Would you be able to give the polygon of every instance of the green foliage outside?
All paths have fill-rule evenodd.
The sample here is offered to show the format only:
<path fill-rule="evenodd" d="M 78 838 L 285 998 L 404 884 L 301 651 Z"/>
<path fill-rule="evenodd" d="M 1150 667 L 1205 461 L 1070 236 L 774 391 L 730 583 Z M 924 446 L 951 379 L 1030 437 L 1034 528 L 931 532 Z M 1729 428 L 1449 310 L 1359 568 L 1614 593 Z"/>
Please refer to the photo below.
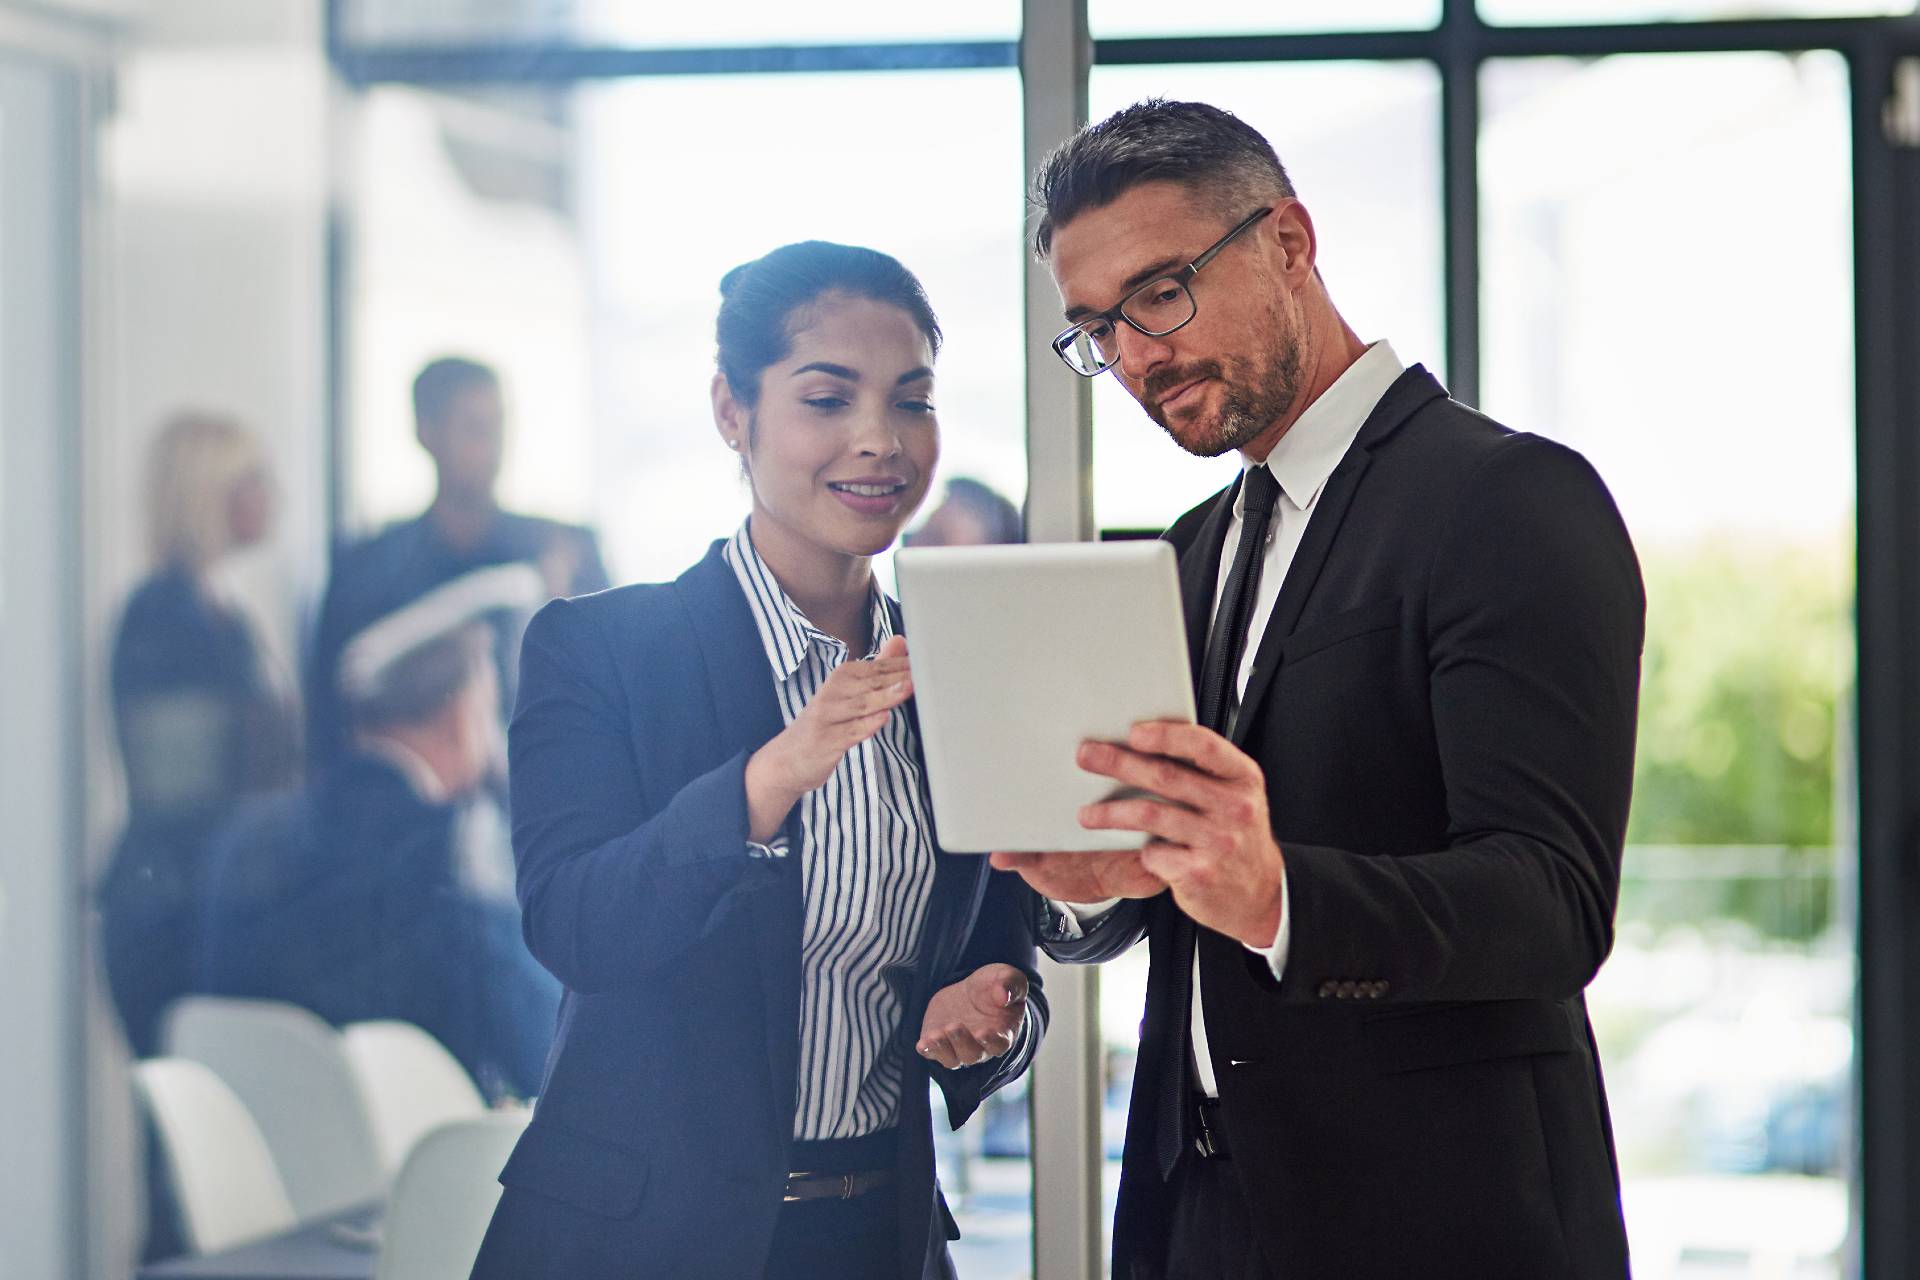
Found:
<path fill-rule="evenodd" d="M 1852 549 L 1850 540 L 1763 545 L 1726 538 L 1679 546 L 1641 548 L 1649 601 L 1635 788 L 1621 919 L 1663 924 L 1721 919 L 1743 922 L 1765 936 L 1805 939 L 1821 931 L 1830 916 L 1836 821 L 1836 747 L 1845 745 L 1854 672 Z M 1702 858 L 1697 879 L 1688 880 L 1676 846 L 1763 846 L 1786 852 L 1761 859 L 1771 870 L 1761 875 L 1753 859 Z"/>

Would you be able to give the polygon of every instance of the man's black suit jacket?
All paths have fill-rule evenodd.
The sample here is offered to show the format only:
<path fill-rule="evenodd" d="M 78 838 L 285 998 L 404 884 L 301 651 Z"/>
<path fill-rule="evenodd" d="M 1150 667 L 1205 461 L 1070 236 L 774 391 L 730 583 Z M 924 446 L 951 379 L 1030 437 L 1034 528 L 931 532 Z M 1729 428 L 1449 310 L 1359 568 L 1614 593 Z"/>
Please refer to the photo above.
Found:
<path fill-rule="evenodd" d="M 1233 737 L 1264 769 L 1274 831 L 1286 857 L 1293 934 L 1282 981 L 1238 941 L 1200 929 L 1201 988 L 1207 1033 L 1238 1174 L 1275 1276 L 1349 1280 L 1619 1280 L 1628 1270 L 1610 1123 L 1583 992 L 1609 951 L 1631 784 L 1645 598 L 1632 545 L 1601 479 L 1577 453 L 1535 436 L 1514 434 L 1449 398 L 1430 373 L 1413 367 L 1384 395 L 1322 491 L 1258 649 Z M 1174 904 L 1168 896 L 1124 905 L 1081 941 L 1047 943 L 1060 959 L 1102 960 L 1147 935 L 1153 956 L 1114 1233 L 1115 1277 L 1158 1276 L 1172 1204 L 1155 1159 L 1154 1098 L 1186 1009 L 1169 1007 Z M 1198 672 L 1234 488 L 1185 514 L 1167 535 L 1178 548 L 1192 657 Z"/>
<path fill-rule="evenodd" d="M 595 1280 L 637 1276 L 750 1280 L 763 1274 L 789 1165 L 796 1101 L 803 908 L 798 810 L 787 820 L 793 856 L 757 860 L 748 856 L 744 760 L 783 727 L 770 667 L 746 600 L 719 545 L 674 583 L 628 587 L 547 605 L 525 632 L 518 705 L 510 737 L 514 841 L 526 939 L 536 957 L 566 985 L 558 1033 L 534 1119 L 499 1178 L 506 1188 L 473 1273 L 484 1280 Z M 899 1116 L 900 1276 L 948 1276 L 952 1222 L 935 1184 L 925 1061 L 911 1051 L 930 996 L 985 963 L 1006 962 L 1029 971 L 1031 1019 L 1012 1052 L 966 1071 L 931 1070 L 956 1124 L 1029 1065 L 1047 1010 L 1033 965 L 1034 897 L 1016 876 L 990 871 L 985 858 L 941 853 L 900 1031 L 907 1062 Z"/>

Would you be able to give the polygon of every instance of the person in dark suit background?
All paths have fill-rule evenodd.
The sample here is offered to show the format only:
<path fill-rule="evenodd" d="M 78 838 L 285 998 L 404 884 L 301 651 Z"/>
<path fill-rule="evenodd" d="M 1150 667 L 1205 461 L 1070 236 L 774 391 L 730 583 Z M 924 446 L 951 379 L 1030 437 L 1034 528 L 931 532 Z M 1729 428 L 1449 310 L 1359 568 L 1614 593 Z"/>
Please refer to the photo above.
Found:
<path fill-rule="evenodd" d="M 484 620 L 497 602 L 475 596 L 469 580 L 445 584 L 373 624 L 349 641 L 343 656 L 344 698 L 353 728 L 352 747 L 305 788 L 250 805 L 222 832 L 211 855 L 201 988 L 209 994 L 282 1000 L 307 1008 L 335 1025 L 378 1019 L 409 1021 L 440 1040 L 491 1099 L 532 1097 L 539 1088 L 559 1009 L 560 987 L 524 949 L 505 822 L 485 784 L 499 772 L 500 736 L 491 632 Z"/>
<path fill-rule="evenodd" d="M 1011 501 L 981 481 L 962 476 L 948 481 L 945 499 L 918 528 L 903 538 L 903 545 L 923 547 L 1017 544 L 1024 540 L 1022 516 Z"/>
<path fill-rule="evenodd" d="M 894 259 L 870 250 L 813 242 L 781 247 L 723 280 L 713 410 L 723 441 L 740 455 L 753 498 L 749 521 L 675 581 L 550 603 L 527 629 L 510 748 L 514 840 L 529 948 L 567 987 L 559 1040 L 534 1120 L 500 1176 L 505 1190 L 473 1273 L 480 1280 L 668 1275 L 685 1279 L 872 1280 L 952 1275 L 947 1240 L 957 1233 L 935 1180 L 928 1080 L 939 1086 L 956 1125 L 1032 1061 L 1047 1012 L 1033 967 L 1036 899 L 1019 879 L 935 847 L 898 608 L 877 589 L 871 568 L 924 498 L 938 454 L 932 367 L 940 330 L 918 281 Z"/>
<path fill-rule="evenodd" d="M 244 798 L 291 782 L 299 764 L 297 718 L 288 679 L 275 680 L 253 627 L 219 582 L 220 566 L 234 553 L 262 542 L 271 531 L 277 495 L 265 455 L 255 437 L 231 417 L 191 411 L 168 421 L 156 439 L 149 466 L 146 500 L 153 571 L 130 595 L 114 637 L 111 664 L 112 710 L 129 795 L 127 823 L 99 891 L 104 974 L 135 1056 L 158 1053 L 158 1020 L 166 1004 L 192 987 L 206 845 L 211 834 Z"/>
<path fill-rule="evenodd" d="M 590 529 L 503 510 L 495 496 L 505 440 L 505 404 L 498 375 L 489 365 L 450 355 L 428 363 L 415 378 L 412 391 L 417 438 L 435 466 L 436 490 L 432 504 L 418 517 L 397 523 L 361 542 L 336 549 L 307 661 L 309 756 L 318 767 L 331 764 L 350 746 L 351 730 L 338 687 L 340 654 L 349 639 L 377 620 L 441 584 L 505 564 L 527 564 L 537 569 L 541 585 L 531 606 L 554 597 L 596 591 L 609 585 L 596 540 Z M 490 620 L 497 634 L 496 665 L 504 709 L 510 705 L 519 636 L 532 607 L 503 609 Z"/>
<path fill-rule="evenodd" d="M 1337 311 L 1317 264 L 1317 230 L 1266 139 L 1216 107 L 1154 100 L 1134 105 L 1067 141 L 1039 169 L 1037 251 L 1049 263 L 1070 323 L 1054 348 L 1077 374 L 1112 373 L 1180 447 L 1204 457 L 1239 450 L 1243 477 L 1174 523 L 1201 723 L 1137 725 L 1124 744 L 1082 744 L 1081 766 L 1153 794 L 1087 806 L 1083 825 L 1145 832 L 1145 849 L 1125 855 L 995 854 L 1048 897 L 1044 946 L 1062 960 L 1098 961 L 1148 939 L 1150 982 L 1113 1234 L 1115 1277 L 1298 1277 L 1618 1280 L 1629 1272 L 1607 1105 L 1582 993 L 1610 949 L 1631 780 L 1645 601 L 1633 548 L 1604 485 L 1577 453 L 1477 415 L 1384 343 L 1363 344 Z"/>

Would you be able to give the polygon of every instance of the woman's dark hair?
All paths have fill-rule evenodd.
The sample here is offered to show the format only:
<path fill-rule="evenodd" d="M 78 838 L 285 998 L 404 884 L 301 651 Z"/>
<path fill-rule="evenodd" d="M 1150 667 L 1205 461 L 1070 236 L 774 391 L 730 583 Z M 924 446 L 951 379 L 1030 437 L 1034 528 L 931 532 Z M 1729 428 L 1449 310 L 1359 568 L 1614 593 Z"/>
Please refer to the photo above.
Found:
<path fill-rule="evenodd" d="M 792 336 L 807 323 L 804 310 L 825 294 L 838 292 L 900 307 L 918 324 L 936 355 L 943 335 L 921 282 L 895 258 L 871 249 L 819 241 L 807 241 L 779 247 L 760 258 L 731 269 L 721 281 L 722 302 L 717 321 L 718 364 L 736 400 L 750 408 L 758 403 L 761 372 L 790 354 Z"/>

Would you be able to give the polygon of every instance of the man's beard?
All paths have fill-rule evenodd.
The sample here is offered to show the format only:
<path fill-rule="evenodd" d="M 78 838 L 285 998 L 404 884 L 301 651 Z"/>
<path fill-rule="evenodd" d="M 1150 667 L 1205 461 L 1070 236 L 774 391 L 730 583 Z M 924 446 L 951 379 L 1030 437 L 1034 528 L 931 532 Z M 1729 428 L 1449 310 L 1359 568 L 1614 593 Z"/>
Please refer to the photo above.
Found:
<path fill-rule="evenodd" d="M 1205 360 L 1155 374 L 1143 387 L 1143 407 L 1180 447 L 1196 456 L 1215 457 L 1245 445 L 1287 414 L 1295 401 L 1301 377 L 1302 357 L 1298 335 L 1286 333 L 1280 346 L 1255 374 L 1244 361 Z M 1219 380 L 1224 392 L 1218 417 L 1208 421 L 1193 417 L 1183 431 L 1172 424 L 1158 402 L 1166 391 L 1201 378 Z"/>

